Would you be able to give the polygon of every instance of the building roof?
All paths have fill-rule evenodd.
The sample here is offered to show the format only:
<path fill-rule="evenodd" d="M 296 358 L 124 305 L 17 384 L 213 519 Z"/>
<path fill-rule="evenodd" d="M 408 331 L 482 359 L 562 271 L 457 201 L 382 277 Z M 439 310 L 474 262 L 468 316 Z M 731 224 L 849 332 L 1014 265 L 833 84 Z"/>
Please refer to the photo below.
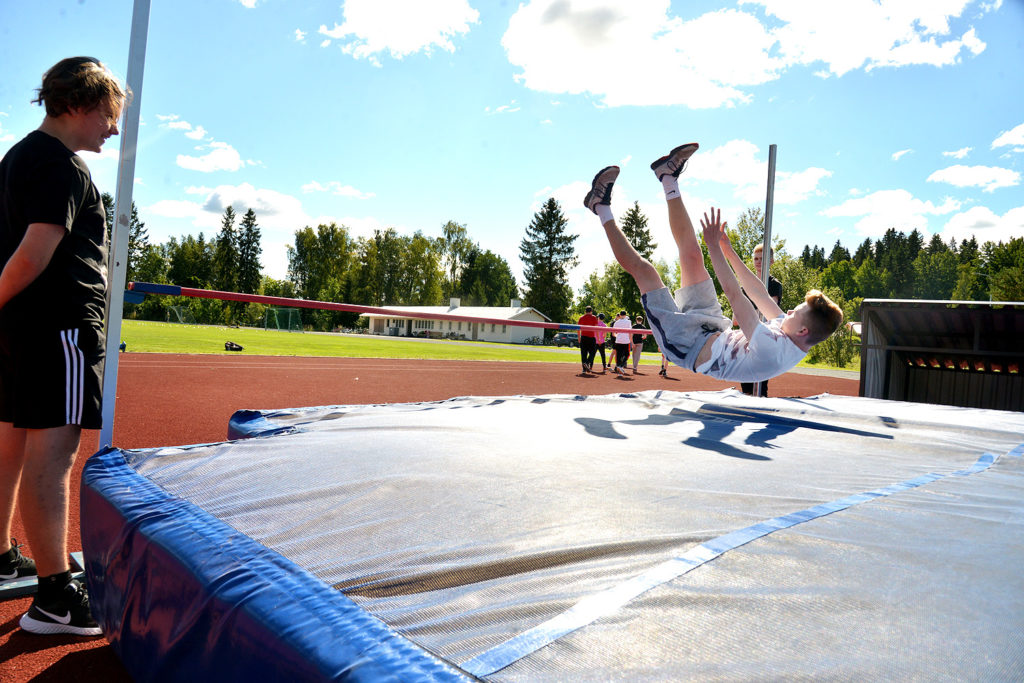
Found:
<path fill-rule="evenodd" d="M 392 315 L 378 314 L 360 314 L 368 318 L 403 318 L 402 312 L 443 316 L 460 316 L 468 318 L 482 318 L 516 320 L 530 319 L 532 313 L 544 321 L 551 322 L 550 318 L 534 308 L 521 306 L 517 307 L 508 306 L 500 307 L 474 306 L 384 306 L 378 307 L 396 312 Z"/>

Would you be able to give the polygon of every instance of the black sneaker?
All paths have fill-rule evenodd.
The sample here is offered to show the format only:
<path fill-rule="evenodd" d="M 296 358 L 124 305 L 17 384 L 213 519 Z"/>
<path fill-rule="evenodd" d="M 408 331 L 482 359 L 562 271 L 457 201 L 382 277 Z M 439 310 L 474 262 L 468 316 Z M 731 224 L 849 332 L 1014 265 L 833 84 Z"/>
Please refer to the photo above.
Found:
<path fill-rule="evenodd" d="M 21 554 L 20 550 L 21 546 L 13 537 L 11 540 L 11 550 L 0 557 L 0 587 L 8 582 L 13 582 L 25 577 L 35 576 L 37 572 L 34 560 Z"/>
<path fill-rule="evenodd" d="M 698 143 L 687 143 L 673 149 L 669 154 L 658 159 L 651 164 L 651 168 L 654 172 L 659 181 L 666 175 L 679 176 L 686 166 L 688 159 L 696 152 L 699 147 Z"/>
<path fill-rule="evenodd" d="M 42 603 L 37 595 L 28 611 L 20 618 L 20 627 L 27 632 L 38 634 L 67 634 L 81 636 L 99 636 L 103 633 L 91 614 L 87 590 L 76 580 L 71 580 L 64 588 L 58 599 L 50 603 Z"/>
<path fill-rule="evenodd" d="M 596 174 L 592 182 L 592 187 L 584 199 L 584 206 L 596 214 L 597 212 L 596 206 L 600 204 L 610 205 L 612 187 L 619 174 L 620 170 L 618 166 L 610 166 L 604 168 Z"/>

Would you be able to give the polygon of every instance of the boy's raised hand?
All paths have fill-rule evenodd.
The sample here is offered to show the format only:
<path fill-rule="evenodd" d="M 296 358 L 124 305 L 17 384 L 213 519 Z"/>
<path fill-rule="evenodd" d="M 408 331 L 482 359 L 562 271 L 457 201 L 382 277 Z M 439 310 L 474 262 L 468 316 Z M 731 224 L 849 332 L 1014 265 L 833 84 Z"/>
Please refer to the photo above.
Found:
<path fill-rule="evenodd" d="M 710 219 L 706 211 L 701 221 L 704 240 L 706 245 L 720 247 L 720 243 L 724 241 L 728 243 L 729 239 L 726 230 L 728 224 L 721 221 L 720 209 L 716 211 L 714 207 L 710 208 Z"/>

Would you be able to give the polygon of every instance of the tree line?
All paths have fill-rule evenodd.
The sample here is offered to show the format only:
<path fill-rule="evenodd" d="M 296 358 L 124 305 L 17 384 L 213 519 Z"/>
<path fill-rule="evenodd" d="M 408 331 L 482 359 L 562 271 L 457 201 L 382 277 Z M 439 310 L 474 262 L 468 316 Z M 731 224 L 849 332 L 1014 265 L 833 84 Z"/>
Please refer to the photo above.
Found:
<path fill-rule="evenodd" d="M 260 233 L 255 212 L 249 208 L 237 226 L 233 208 L 225 208 L 219 233 L 212 240 L 189 235 L 152 245 L 133 204 L 129 233 L 128 278 L 135 280 L 247 293 L 374 306 L 399 305 L 439 305 L 457 297 L 463 305 L 506 306 L 516 297 L 559 323 L 576 319 L 587 304 L 608 315 L 625 309 L 632 317 L 642 312 L 639 293 L 631 277 L 613 261 L 588 276 L 580 291 L 573 293 L 568 276 L 579 260 L 566 216 L 556 199 L 549 197 L 525 228 L 519 251 L 524 268 L 521 288 L 505 259 L 472 240 L 466 225 L 448 220 L 437 239 L 422 234 L 400 235 L 392 228 L 377 230 L 369 237 L 354 236 L 348 227 L 334 223 L 298 229 L 287 249 L 288 271 L 284 281 L 261 275 Z M 843 306 L 848 320 L 855 320 L 863 298 L 939 299 L 1024 301 L 1024 238 L 979 245 L 973 237 L 957 244 L 934 237 L 926 244 L 916 228 L 907 235 L 891 227 L 879 240 L 865 239 L 852 254 L 837 240 L 827 257 L 822 247 L 807 245 L 798 257 L 787 252 L 785 239 L 774 236 L 772 274 L 784 284 L 783 310 L 797 306 L 808 289 L 819 288 Z M 180 297 L 149 297 L 140 305 L 126 305 L 126 317 L 165 320 L 169 306 L 185 306 L 200 323 L 261 325 L 265 306 Z M 753 207 L 742 213 L 729 231 L 738 254 L 750 264 L 754 247 L 763 241 L 763 212 Z M 634 202 L 618 220 L 625 234 L 641 254 L 650 259 L 657 247 L 639 203 Z M 302 309 L 303 325 L 322 330 L 357 326 L 357 314 Z M 666 282 L 678 286 L 678 263 L 654 262 Z M 105 206 L 113 207 L 112 197 L 104 195 Z"/>

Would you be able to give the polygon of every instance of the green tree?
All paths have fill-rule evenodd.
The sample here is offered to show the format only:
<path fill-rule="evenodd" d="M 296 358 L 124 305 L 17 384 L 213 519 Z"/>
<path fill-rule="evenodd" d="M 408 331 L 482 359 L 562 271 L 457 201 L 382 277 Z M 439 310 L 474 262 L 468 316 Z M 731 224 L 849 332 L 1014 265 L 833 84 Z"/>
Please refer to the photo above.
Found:
<path fill-rule="evenodd" d="M 983 248 L 983 258 L 989 277 L 989 291 L 991 299 L 995 301 L 1024 301 L 1024 237 L 1018 237 L 1011 240 L 1004 245 L 1001 241 L 997 244 L 986 243 Z"/>
<path fill-rule="evenodd" d="M 640 210 L 638 202 L 634 203 L 620 219 L 619 225 L 627 239 L 642 257 L 651 260 L 657 245 L 654 241 L 648 226 L 648 219 Z M 619 266 L 617 277 L 618 290 L 618 299 L 624 309 L 630 313 L 631 317 L 641 313 L 642 309 L 639 290 L 632 276 Z"/>
<path fill-rule="evenodd" d="M 239 261 L 238 238 L 234 225 L 236 217 L 233 207 L 229 206 L 224 210 L 221 229 L 215 241 L 215 246 L 213 264 L 213 285 L 216 290 L 231 292 L 236 291 Z"/>
<path fill-rule="evenodd" d="M 320 224 L 315 230 L 308 226 L 296 231 L 294 237 L 294 245 L 287 245 L 288 267 L 288 278 L 296 285 L 296 293 L 304 299 L 341 301 L 343 299 L 328 299 L 332 295 L 344 294 L 342 284 L 345 280 L 356 247 L 346 227 L 332 223 L 328 225 Z"/>
<path fill-rule="evenodd" d="M 436 242 L 426 237 L 418 230 L 412 237 L 401 238 L 405 242 L 404 257 L 400 277 L 399 291 L 397 296 L 401 303 L 407 305 L 439 305 L 442 301 L 442 289 L 444 278 L 440 265 L 440 255 Z"/>
<path fill-rule="evenodd" d="M 509 265 L 505 259 L 488 250 L 480 251 L 477 246 L 468 254 L 465 267 L 462 272 L 458 288 L 465 304 L 480 306 L 506 306 L 513 299 L 518 297 L 518 287 Z"/>
<path fill-rule="evenodd" d="M 926 250 L 921 251 L 913 263 L 915 288 L 914 292 L 916 298 L 931 300 L 945 300 L 950 298 L 957 284 L 959 274 L 957 256 L 951 251 L 939 239 L 937 251 Z"/>
<path fill-rule="evenodd" d="M 827 266 L 821 274 L 821 285 L 825 288 L 832 288 L 840 291 L 845 299 L 851 299 L 855 297 L 859 290 L 856 278 L 857 270 L 854 266 L 852 260 L 848 259 L 834 261 Z"/>
<path fill-rule="evenodd" d="M 850 261 L 851 257 L 849 251 L 841 244 L 838 238 L 828 258 L 828 264 L 832 264 L 843 261 Z"/>
<path fill-rule="evenodd" d="M 866 238 L 859 246 L 853 255 L 852 260 L 855 266 L 859 269 L 865 260 L 874 260 L 872 245 L 870 238 Z"/>
<path fill-rule="evenodd" d="M 453 221 L 449 221 L 443 226 L 440 241 L 441 259 L 445 274 L 442 296 L 449 298 L 458 296 L 463 292 L 459 289 L 462 277 L 462 273 L 467 264 L 470 253 L 476 248 L 473 242 L 469 239 L 466 227 Z"/>
<path fill-rule="evenodd" d="M 145 227 L 145 223 L 140 220 L 136 206 L 133 200 L 131 207 L 128 237 L 128 253 L 126 273 L 126 281 L 148 281 L 138 276 L 136 267 L 143 253 L 149 247 L 148 232 Z M 104 208 L 108 243 L 111 241 L 114 219 L 115 199 L 108 193 L 103 193 L 101 197 Z"/>
<path fill-rule="evenodd" d="M 772 274 L 783 283 L 783 295 L 781 307 L 784 311 L 794 308 L 804 301 L 806 293 L 812 289 L 821 289 L 821 275 L 819 271 L 804 264 L 801 259 L 783 253 L 778 255 L 772 268 Z"/>
<path fill-rule="evenodd" d="M 180 243 L 172 237 L 166 246 L 166 256 L 168 260 L 168 277 L 172 283 L 181 286 L 195 288 L 209 288 L 213 275 L 213 247 L 205 241 L 204 235 L 201 231 L 197 238 L 190 235 L 182 237 Z"/>
<path fill-rule="evenodd" d="M 866 258 L 858 268 L 855 274 L 856 287 L 855 291 L 862 297 L 875 299 L 887 297 L 891 287 L 891 278 L 888 272 L 878 267 L 872 258 Z"/>
<path fill-rule="evenodd" d="M 568 222 L 556 200 L 550 197 L 533 218 L 520 245 L 520 253 L 524 268 L 525 291 L 524 303 L 528 306 L 535 308 L 556 321 L 564 321 L 572 302 L 572 293 L 568 281 L 568 271 L 578 263 L 574 245 L 577 235 L 569 235 L 566 230 Z"/>
<path fill-rule="evenodd" d="M 261 242 L 261 232 L 257 224 L 255 212 L 250 207 L 244 215 L 237 235 L 238 261 L 237 288 L 240 293 L 257 294 L 261 281 L 261 269 L 260 256 L 262 251 Z"/>

